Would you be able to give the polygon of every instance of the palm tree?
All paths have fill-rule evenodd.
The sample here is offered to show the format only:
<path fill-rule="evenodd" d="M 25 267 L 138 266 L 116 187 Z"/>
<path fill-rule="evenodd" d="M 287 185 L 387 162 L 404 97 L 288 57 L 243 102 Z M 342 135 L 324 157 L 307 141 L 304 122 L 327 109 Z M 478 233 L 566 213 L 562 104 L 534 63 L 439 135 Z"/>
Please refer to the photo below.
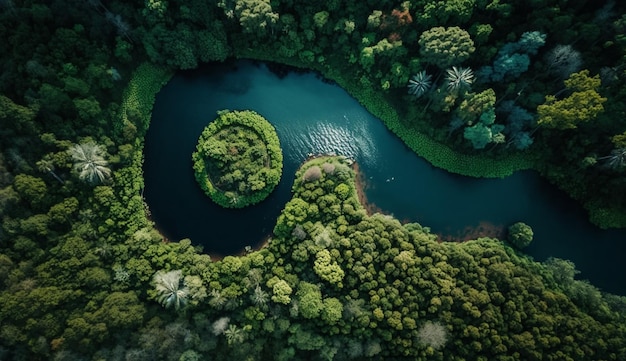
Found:
<path fill-rule="evenodd" d="M 416 74 L 409 80 L 408 89 L 409 94 L 413 95 L 417 98 L 421 97 L 424 94 L 429 90 L 432 84 L 431 75 L 427 75 L 425 71 L 421 71 Z"/>
<path fill-rule="evenodd" d="M 224 331 L 224 335 L 225 335 L 229 346 L 234 344 L 243 342 L 244 338 L 244 335 L 241 329 L 235 325 L 231 324 L 232 325 L 229 325 L 228 329 Z"/>
<path fill-rule="evenodd" d="M 462 89 L 467 88 L 473 83 L 474 77 L 473 71 L 469 68 L 458 68 L 454 66 L 452 68 L 447 70 L 446 80 L 448 83 L 447 88 L 449 92 L 456 92 Z"/>
<path fill-rule="evenodd" d="M 268 293 L 263 290 L 260 286 L 261 285 L 257 285 L 251 297 L 252 300 L 255 305 L 260 306 L 264 306 L 268 303 L 269 297 Z"/>
<path fill-rule="evenodd" d="M 211 300 L 210 298 L 209 304 L 213 307 L 220 309 L 224 306 L 227 300 L 226 299 L 222 294 L 220 290 L 214 289 L 213 288 L 210 292 Z"/>
<path fill-rule="evenodd" d="M 68 151 L 74 161 L 74 168 L 79 174 L 79 178 L 92 184 L 101 183 L 110 177 L 111 170 L 108 167 L 108 163 L 103 156 L 104 151 L 100 146 L 92 142 L 79 144 L 72 146 Z"/>
<path fill-rule="evenodd" d="M 184 282 L 181 282 L 182 274 L 181 269 L 167 272 L 159 271 L 154 275 L 153 279 L 157 293 L 157 299 L 164 307 L 168 308 L 172 306 L 177 310 L 186 304 L 189 292 L 188 288 L 184 286 Z"/>
<path fill-rule="evenodd" d="M 55 169 L 54 164 L 48 159 L 42 159 L 36 163 L 38 170 L 44 173 L 49 173 L 58 181 L 63 184 L 64 182 L 54 171 Z"/>
<path fill-rule="evenodd" d="M 626 167 L 626 148 L 621 148 L 612 150 L 610 155 L 598 158 L 600 160 L 606 160 L 606 165 L 611 168 L 617 170 Z"/>

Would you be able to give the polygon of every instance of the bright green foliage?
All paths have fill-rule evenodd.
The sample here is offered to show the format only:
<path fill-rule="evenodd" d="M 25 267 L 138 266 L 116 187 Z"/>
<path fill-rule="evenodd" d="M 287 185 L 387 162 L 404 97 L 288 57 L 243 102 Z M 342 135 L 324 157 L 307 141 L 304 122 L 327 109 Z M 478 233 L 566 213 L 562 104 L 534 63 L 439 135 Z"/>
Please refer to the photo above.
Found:
<path fill-rule="evenodd" d="M 285 280 L 278 279 L 272 280 L 271 278 L 267 285 L 272 288 L 273 294 L 271 298 L 272 301 L 278 303 L 288 305 L 291 301 L 290 294 L 292 294 L 293 290 Z"/>
<path fill-rule="evenodd" d="M 456 26 L 447 28 L 441 27 L 435 27 L 423 32 L 419 38 L 420 51 L 423 61 L 430 63 L 442 69 L 444 69 L 463 62 L 475 51 L 474 44 L 469 34 L 464 30 Z"/>
<path fill-rule="evenodd" d="M 195 151 L 192 155 L 195 178 L 208 196 L 218 204 L 224 207 L 239 208 L 262 201 L 271 193 L 280 180 L 282 169 L 282 153 L 277 135 L 272 125 L 260 115 L 252 111 L 221 112 L 217 119 L 208 125 L 202 132 Z"/>
<path fill-rule="evenodd" d="M 519 249 L 522 249 L 526 247 L 532 242 L 533 238 L 533 232 L 531 227 L 526 224 L 522 222 L 518 222 L 511 225 L 508 229 L 508 233 L 507 238 L 510 243 Z"/>
<path fill-rule="evenodd" d="M 342 317 L 343 310 L 343 306 L 341 302 L 336 298 L 327 298 L 323 300 L 323 307 L 321 311 L 321 319 L 328 324 L 332 325 L 337 323 Z"/>
<path fill-rule="evenodd" d="M 476 0 L 437 0 L 433 1 L 425 1 L 424 10 L 416 12 L 420 24 L 429 25 L 436 25 L 449 23 L 458 24 L 466 23 L 471 17 L 476 6 Z"/>
<path fill-rule="evenodd" d="M 269 0 L 235 0 L 235 12 L 239 18 L 239 20 L 244 32 L 250 33 L 265 34 L 278 21 L 279 15 L 272 11 L 272 7 Z"/>
<path fill-rule="evenodd" d="M 78 200 L 74 197 L 64 199 L 61 203 L 54 205 L 49 209 L 48 214 L 50 221 L 56 223 L 63 224 L 67 223 L 71 221 L 72 217 L 78 209 L 79 205 Z"/>
<path fill-rule="evenodd" d="M 298 290 L 296 294 L 298 302 L 299 312 L 302 317 L 309 319 L 317 318 L 324 307 L 322 296 L 319 286 L 306 282 L 301 282 L 298 286 Z"/>
<path fill-rule="evenodd" d="M 573 74 L 564 82 L 567 90 L 571 91 L 571 95 L 559 100 L 554 96 L 548 95 L 544 104 L 540 105 L 537 110 L 539 116 L 538 120 L 538 124 L 547 128 L 566 129 L 575 129 L 579 123 L 587 122 L 595 118 L 604 111 L 603 103 L 608 99 L 603 97 L 597 92 L 600 85 L 600 80 L 599 76 L 589 77 L 589 70 L 585 70 Z"/>
<path fill-rule="evenodd" d="M 330 253 L 327 249 L 323 249 L 316 254 L 316 259 L 314 265 L 314 270 L 317 275 L 323 280 L 328 282 L 332 285 L 334 285 L 340 288 L 343 287 L 342 282 L 344 276 L 344 272 L 341 268 L 336 262 L 332 261 Z"/>

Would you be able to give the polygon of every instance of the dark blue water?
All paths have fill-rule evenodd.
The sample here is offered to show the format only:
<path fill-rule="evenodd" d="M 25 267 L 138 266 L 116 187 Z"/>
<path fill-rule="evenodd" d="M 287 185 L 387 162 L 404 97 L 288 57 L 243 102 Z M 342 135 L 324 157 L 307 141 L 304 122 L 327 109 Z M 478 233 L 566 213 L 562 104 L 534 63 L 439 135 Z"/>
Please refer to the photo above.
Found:
<path fill-rule="evenodd" d="M 359 164 L 368 200 L 381 210 L 405 221 L 418 222 L 445 236 L 463 237 L 468 235 L 491 234 L 517 221 L 522 221 L 534 228 L 535 240 L 527 250 L 538 261 L 551 256 L 573 260 L 584 277 L 603 290 L 626 295 L 626 262 L 621 262 L 621 256 L 626 253 L 626 231 L 603 231 L 589 223 L 581 207 L 532 172 L 520 172 L 504 179 L 476 179 L 451 174 L 436 168 L 417 156 L 341 88 L 325 83 L 313 74 L 289 74 L 281 79 L 263 67 L 239 61 L 237 67 L 223 65 L 177 75 L 158 93 L 145 145 L 145 195 L 155 222 L 163 234 L 173 240 L 189 238 L 212 255 L 236 254 L 248 245 L 257 246 L 271 234 L 276 219 L 289 198 L 295 170 L 311 153 L 337 153 L 356 159 Z M 202 192 L 193 178 L 191 156 L 201 131 L 221 109 L 257 111 L 275 126 L 285 155 L 282 181 L 270 197 L 258 205 L 240 210 L 228 210 L 215 205 Z"/>

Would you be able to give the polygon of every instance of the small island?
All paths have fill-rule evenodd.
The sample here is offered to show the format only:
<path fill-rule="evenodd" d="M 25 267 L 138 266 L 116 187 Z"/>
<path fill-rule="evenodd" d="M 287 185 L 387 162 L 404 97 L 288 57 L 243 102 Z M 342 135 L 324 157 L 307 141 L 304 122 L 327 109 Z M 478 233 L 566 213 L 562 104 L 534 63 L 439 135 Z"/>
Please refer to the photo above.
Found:
<path fill-rule="evenodd" d="M 253 111 L 220 111 L 217 118 L 204 129 L 200 137 L 195 151 L 192 155 L 194 173 L 197 181 L 203 190 L 214 202 L 223 207 L 230 208 L 242 208 L 262 201 L 270 194 L 279 182 L 282 174 L 282 153 L 278 137 L 274 128 L 265 118 Z"/>

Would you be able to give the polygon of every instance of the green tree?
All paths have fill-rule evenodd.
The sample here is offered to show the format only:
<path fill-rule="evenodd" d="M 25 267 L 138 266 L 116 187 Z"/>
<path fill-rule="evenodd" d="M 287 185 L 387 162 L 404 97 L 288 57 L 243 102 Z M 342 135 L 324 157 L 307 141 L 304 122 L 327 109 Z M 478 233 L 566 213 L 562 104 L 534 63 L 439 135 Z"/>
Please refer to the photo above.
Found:
<path fill-rule="evenodd" d="M 308 319 L 317 318 L 322 310 L 323 306 L 322 296 L 320 288 L 316 285 L 302 281 L 298 286 L 298 290 L 296 294 L 298 302 L 299 312 L 301 316 Z"/>
<path fill-rule="evenodd" d="M 55 173 L 55 167 L 53 163 L 50 159 L 42 159 L 36 163 L 37 168 L 40 172 L 44 173 L 48 173 L 52 175 L 56 180 L 62 184 L 65 182 Z"/>
<path fill-rule="evenodd" d="M 584 70 L 577 73 L 571 74 L 569 78 L 564 82 L 567 90 L 572 94 L 558 101 L 556 96 L 550 95 L 546 96 L 544 104 L 538 106 L 537 110 L 538 114 L 538 124 L 547 128 L 564 129 L 575 129 L 579 123 L 586 122 L 595 118 L 604 110 L 603 104 L 608 99 L 603 97 L 597 92 L 600 85 L 600 80 L 599 76 L 589 77 L 589 70 Z"/>
<path fill-rule="evenodd" d="M 508 233 L 507 238 L 510 243 L 519 249 L 522 249 L 526 247 L 532 242 L 533 238 L 533 232 L 531 227 L 526 224 L 522 222 L 518 222 L 511 225 L 508 229 Z"/>
<path fill-rule="evenodd" d="M 273 12 L 271 4 L 269 0 L 236 0 L 234 10 L 245 33 L 266 35 L 278 21 L 279 17 L 278 13 Z"/>
<path fill-rule="evenodd" d="M 22 174 L 18 174 L 14 180 L 13 187 L 24 200 L 28 201 L 32 204 L 39 204 L 44 198 L 47 192 L 47 187 L 45 183 L 42 179 L 28 175 Z"/>
<path fill-rule="evenodd" d="M 273 294 L 271 298 L 274 302 L 283 304 L 288 305 L 291 301 L 290 296 L 293 290 L 286 281 L 274 277 L 268 281 L 267 285 L 272 288 Z"/>
<path fill-rule="evenodd" d="M 224 334 L 227 340 L 228 344 L 228 345 L 232 346 L 237 344 L 241 344 L 244 341 L 245 337 L 244 331 L 240 328 L 233 324 L 230 324 L 228 328 L 224 332 Z"/>
<path fill-rule="evenodd" d="M 326 281 L 335 286 L 342 288 L 343 286 L 342 281 L 345 275 L 344 271 L 342 269 L 339 264 L 331 259 L 331 255 L 328 249 L 322 249 L 316 255 L 316 259 L 313 268 L 315 272 L 321 279 Z"/>
<path fill-rule="evenodd" d="M 338 299 L 333 297 L 334 298 L 325 298 L 323 301 L 323 307 L 321 310 L 321 316 L 322 320 L 328 324 L 332 325 L 337 323 L 342 317 L 343 311 L 343 305 Z"/>
<path fill-rule="evenodd" d="M 474 44 L 468 32 L 458 27 L 435 27 L 423 32 L 419 38 L 420 53 L 423 61 L 434 65 L 442 69 L 448 68 L 453 65 L 461 63 L 467 59 L 475 50 Z"/>
<path fill-rule="evenodd" d="M 175 270 L 167 272 L 159 271 L 154 275 L 153 280 L 157 294 L 157 299 L 165 308 L 173 307 L 177 310 L 186 305 L 189 292 L 189 290 L 182 281 L 182 270 Z"/>
<path fill-rule="evenodd" d="M 89 143 L 77 144 L 71 147 L 68 151 L 74 162 L 74 169 L 78 174 L 80 179 L 92 184 L 103 183 L 110 177 L 111 171 L 108 167 L 108 163 L 104 158 L 104 151 L 101 146 L 92 142 L 87 142 Z"/>

